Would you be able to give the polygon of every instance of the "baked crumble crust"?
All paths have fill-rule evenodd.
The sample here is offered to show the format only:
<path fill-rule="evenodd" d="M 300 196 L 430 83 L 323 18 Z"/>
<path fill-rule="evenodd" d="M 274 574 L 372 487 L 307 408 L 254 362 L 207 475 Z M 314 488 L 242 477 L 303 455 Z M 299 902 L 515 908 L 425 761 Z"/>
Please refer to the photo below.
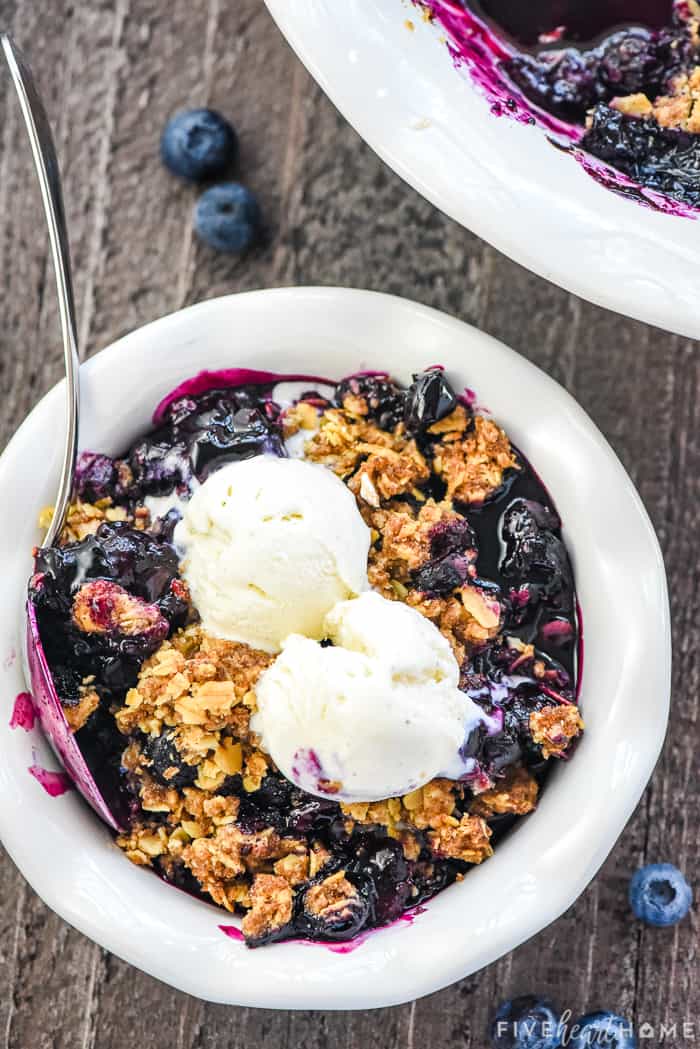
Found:
<path fill-rule="evenodd" d="M 333 408 L 322 413 L 318 430 L 305 444 L 305 455 L 308 460 L 329 466 L 343 479 L 358 498 L 375 508 L 398 495 L 413 492 L 430 478 L 430 470 L 414 439 L 407 437 L 403 424 L 398 424 L 392 432 L 386 431 L 360 416 L 352 416 L 346 410 Z"/>
<path fill-rule="evenodd" d="M 496 636 L 499 631 L 501 619 L 501 611 L 498 603 L 489 602 L 473 587 L 466 586 L 456 589 L 454 593 L 446 597 L 432 597 L 414 590 L 407 595 L 406 602 L 436 624 L 451 645 L 458 663 L 462 665 L 468 653 L 475 647 Z"/>
<path fill-rule="evenodd" d="M 274 873 L 279 876 L 284 877 L 293 888 L 304 883 L 309 879 L 310 875 L 309 853 L 305 848 L 303 851 L 292 853 L 278 860 L 274 864 Z"/>
<path fill-rule="evenodd" d="M 385 502 L 403 494 L 415 492 L 419 486 L 429 479 L 430 471 L 425 459 L 418 449 L 415 440 L 407 440 L 399 450 L 369 444 L 361 445 L 359 450 L 369 454 L 347 484 L 355 496 L 376 508 Z"/>
<path fill-rule="evenodd" d="M 479 794 L 472 802 L 469 810 L 472 814 L 481 816 L 487 819 L 492 816 L 506 814 L 525 815 L 535 809 L 539 792 L 539 786 L 534 776 L 521 765 L 507 771 L 506 775 L 491 788 Z"/>
<path fill-rule="evenodd" d="M 254 939 L 277 927 L 297 891 L 317 877 L 331 857 L 319 841 L 310 848 L 303 838 L 281 834 L 271 827 L 250 831 L 239 824 L 241 797 L 216 793 L 231 775 L 241 775 L 243 792 L 259 790 L 273 763 L 248 738 L 236 739 L 231 721 L 254 680 L 272 658 L 242 645 L 207 638 L 199 627 L 190 627 L 168 640 L 143 667 L 136 687 L 127 695 L 127 704 L 116 713 L 117 721 L 130 732 L 167 727 L 168 737 L 180 758 L 179 763 L 158 771 L 166 783 L 155 781 L 143 745 L 133 739 L 125 749 L 122 761 L 134 781 L 144 817 L 117 841 L 134 863 L 172 870 L 173 863 L 186 867 L 213 901 L 230 911 L 253 908 L 245 920 L 246 935 Z M 346 829 L 380 826 L 401 845 L 406 859 L 417 860 L 427 848 L 439 857 L 477 864 L 490 855 L 489 831 L 485 821 L 459 811 L 465 796 L 464 785 L 445 779 L 436 779 L 403 797 L 370 803 L 340 805 L 349 822 Z M 338 912 L 358 891 L 336 872 L 305 891 L 305 906 L 311 913 Z M 205 686 L 202 723 L 192 723 L 191 709 L 176 702 L 180 693 Z M 192 765 L 196 775 L 192 785 L 181 788 L 167 783 L 181 774 L 183 763 Z M 218 707 L 209 696 L 211 684 L 229 684 Z M 229 705 L 231 694 L 238 698 L 238 706 Z"/>
<path fill-rule="evenodd" d="M 572 740 L 578 736 L 583 730 L 584 724 L 577 706 L 573 705 L 562 705 L 560 706 L 548 706 L 530 715 L 530 725 L 534 742 L 541 746 L 543 758 L 560 757 L 567 751 Z"/>
<path fill-rule="evenodd" d="M 496 423 L 477 414 L 473 420 L 473 428 L 464 435 L 455 432 L 455 439 L 451 440 L 451 434 L 446 434 L 436 451 L 433 466 L 436 474 L 444 479 L 447 486 L 447 497 L 466 504 L 480 504 L 501 487 L 507 469 L 519 469 L 519 464 L 506 434 Z"/>
<path fill-rule="evenodd" d="M 651 99 L 643 93 L 619 97 L 613 100 L 611 106 L 626 115 L 653 119 L 660 127 L 684 130 L 692 134 L 700 134 L 700 66 L 695 66 L 690 72 L 681 74 L 674 78 L 670 86 L 670 93 Z"/>
<path fill-rule="evenodd" d="M 282 420 L 283 432 L 285 439 L 295 435 L 301 431 L 315 431 L 319 425 L 319 413 L 317 408 L 307 401 L 299 401 L 284 412 Z"/>
<path fill-rule="evenodd" d="M 463 815 L 460 820 L 452 816 L 442 815 L 433 822 L 433 829 L 427 833 L 433 852 L 438 856 L 454 859 L 473 864 L 479 864 L 493 854 L 493 849 L 489 842 L 492 832 L 485 820 L 481 816 Z"/>
<path fill-rule="evenodd" d="M 158 734 L 163 727 L 180 726 L 181 735 L 189 735 L 192 746 L 196 748 L 202 741 L 201 731 L 214 732 L 235 725 L 235 735 L 242 739 L 248 740 L 250 715 L 255 709 L 254 685 L 262 672 L 272 661 L 272 656 L 242 644 L 207 637 L 197 624 L 180 632 L 164 644 L 142 665 L 137 685 L 128 691 L 124 705 L 116 714 L 117 727 L 126 735 L 137 729 L 147 734 Z"/>
<path fill-rule="evenodd" d="M 209 638 L 197 624 L 178 632 L 144 663 L 136 687 L 128 692 L 124 706 L 116 712 L 117 723 L 127 735 L 137 731 L 150 735 L 166 730 L 182 762 L 160 771 L 166 784 L 157 783 L 149 773 L 149 762 L 140 745 L 132 740 L 124 751 L 123 764 L 133 776 L 145 818 L 117 841 L 134 863 L 173 871 L 178 864 L 188 869 L 204 892 L 227 911 L 244 910 L 244 932 L 253 942 L 287 923 L 295 894 L 315 879 L 331 857 L 321 842 L 309 848 L 303 839 L 281 835 L 270 827 L 252 832 L 238 826 L 240 797 L 216 794 L 229 776 L 240 775 L 243 792 L 259 790 L 272 765 L 249 731 L 249 717 L 255 706 L 254 683 L 273 657 L 240 644 Z M 439 778 L 402 797 L 370 803 L 340 804 L 348 822 L 345 829 L 383 827 L 401 846 L 407 860 L 417 861 L 428 850 L 435 857 L 476 865 L 492 854 L 488 818 L 506 813 L 523 814 L 535 807 L 538 787 L 533 775 L 519 767 L 475 798 L 463 784 Z M 390 530 L 396 560 L 416 565 L 428 549 L 426 538 L 434 526 L 453 517 L 446 504 L 431 503 L 412 514 L 390 507 L 376 523 L 397 522 Z M 556 706 L 532 715 L 537 742 L 544 741 L 543 756 L 562 753 L 571 737 L 563 738 L 578 716 L 577 708 Z M 336 872 L 306 890 L 304 906 L 312 913 L 342 911 L 358 890 Z M 475 621 L 456 597 L 433 600 L 423 597 L 416 607 L 462 638 L 476 642 Z M 183 762 L 197 770 L 193 785 L 178 789 L 166 782 L 179 776 Z M 148 814 L 162 822 L 149 823 Z"/>
<path fill-rule="evenodd" d="M 304 448 L 305 457 L 311 461 L 328 466 L 343 479 L 348 478 L 372 449 L 375 454 L 388 450 L 398 453 L 404 448 L 404 439 L 400 436 L 383 430 L 366 419 L 351 416 L 342 409 L 332 408 L 325 411 L 320 418 L 318 431 L 306 441 Z"/>
<path fill-rule="evenodd" d="M 359 895 L 357 888 L 347 879 L 345 870 L 341 870 L 331 875 L 308 889 L 304 897 L 304 910 L 309 914 L 315 917 L 322 917 L 329 921 L 342 921 L 351 916 L 352 905 L 358 901 Z"/>
<path fill-rule="evenodd" d="M 423 566 L 430 558 L 432 536 L 438 528 L 464 520 L 447 501 L 437 502 L 431 497 L 417 510 L 407 502 L 394 501 L 369 513 L 365 519 L 381 540 L 381 544 L 375 543 L 370 552 L 370 562 L 385 572 L 390 579 L 405 583 L 409 581 L 411 574 Z"/>
<path fill-rule="evenodd" d="M 127 636 L 133 636 L 147 632 L 163 621 L 158 608 L 132 595 L 122 587 L 108 580 L 97 579 L 88 581 L 78 591 L 73 599 L 72 616 L 75 626 L 84 633 L 104 634 L 112 631 Z"/>
<path fill-rule="evenodd" d="M 59 538 L 60 545 L 81 541 L 94 534 L 103 522 L 126 522 L 140 530 L 149 526 L 150 515 L 145 507 L 137 505 L 131 513 L 126 507 L 114 504 L 110 496 L 105 498 L 93 503 L 79 499 L 69 505 L 65 522 Z M 38 518 L 39 527 L 46 531 L 50 526 L 54 512 L 54 506 L 46 506 L 40 512 Z"/>
<path fill-rule="evenodd" d="M 249 891 L 251 908 L 243 918 L 242 927 L 245 936 L 254 941 L 284 928 L 292 918 L 293 899 L 292 888 L 284 878 L 277 875 L 267 874 L 257 874 Z"/>
<path fill-rule="evenodd" d="M 80 689 L 80 694 L 77 704 L 63 704 L 64 714 L 70 728 L 73 733 L 77 732 L 85 725 L 89 718 L 100 705 L 100 698 L 95 689 L 83 684 Z"/>

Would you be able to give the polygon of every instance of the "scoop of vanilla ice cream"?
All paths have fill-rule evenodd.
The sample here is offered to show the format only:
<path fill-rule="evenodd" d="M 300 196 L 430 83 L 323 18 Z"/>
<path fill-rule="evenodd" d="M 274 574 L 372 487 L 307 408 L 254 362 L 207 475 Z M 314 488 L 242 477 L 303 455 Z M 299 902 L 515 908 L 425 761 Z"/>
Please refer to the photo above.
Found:
<path fill-rule="evenodd" d="M 480 708 L 458 688 L 459 669 L 449 644 L 433 623 L 409 606 L 369 592 L 339 604 L 326 616 L 323 633 L 334 642 L 332 648 L 295 634 L 284 642 L 280 656 L 261 677 L 256 687 L 258 708 L 251 727 L 262 736 L 262 745 L 286 777 L 310 793 L 350 801 L 373 801 L 407 793 L 441 774 L 455 779 L 469 770 L 469 761 L 459 754 L 464 742 L 484 717 Z"/>
<path fill-rule="evenodd" d="M 223 466 L 196 489 L 175 532 L 175 543 L 183 554 L 182 570 L 206 631 L 216 637 L 243 642 L 268 652 L 276 652 L 289 634 L 302 634 L 310 638 L 324 638 L 324 617 L 337 603 L 357 595 L 367 588 L 367 560 L 371 535 L 348 488 L 326 467 L 298 460 L 261 456 Z"/>

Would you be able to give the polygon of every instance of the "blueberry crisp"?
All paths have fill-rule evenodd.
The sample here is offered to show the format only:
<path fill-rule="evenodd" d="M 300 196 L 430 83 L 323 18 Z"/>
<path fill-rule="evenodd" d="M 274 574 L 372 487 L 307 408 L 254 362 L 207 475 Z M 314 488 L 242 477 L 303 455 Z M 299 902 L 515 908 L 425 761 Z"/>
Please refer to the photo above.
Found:
<path fill-rule="evenodd" d="M 526 4 L 510 0 L 425 0 L 427 14 L 446 23 L 453 22 L 459 9 L 491 33 L 481 43 L 492 53 L 503 76 L 535 107 L 572 126 L 572 136 L 582 150 L 618 170 L 635 184 L 660 193 L 693 208 L 700 206 L 700 5 L 696 0 L 537 0 Z M 474 28 L 465 29 L 465 40 L 474 39 Z M 624 181 L 616 187 L 623 192 Z"/>
<path fill-rule="evenodd" d="M 385 374 L 359 374 L 336 383 L 267 377 L 232 385 L 216 373 L 169 398 L 151 431 L 119 458 L 82 454 L 76 491 L 58 547 L 37 550 L 30 592 L 52 678 L 72 734 L 121 829 L 116 841 L 133 863 L 151 868 L 167 882 L 238 915 L 249 947 L 290 938 L 337 941 L 394 921 L 489 858 L 502 835 L 535 806 L 553 760 L 569 757 L 584 726 L 577 705 L 579 624 L 572 571 L 553 501 L 533 469 L 495 421 L 453 390 L 441 368 L 430 368 L 402 387 Z"/>

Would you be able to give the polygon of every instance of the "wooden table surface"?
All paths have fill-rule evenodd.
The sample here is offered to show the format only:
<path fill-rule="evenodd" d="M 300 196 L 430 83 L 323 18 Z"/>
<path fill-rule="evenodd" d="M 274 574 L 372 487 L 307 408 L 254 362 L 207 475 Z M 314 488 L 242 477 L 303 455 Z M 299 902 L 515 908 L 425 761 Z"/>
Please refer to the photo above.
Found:
<path fill-rule="evenodd" d="M 544 368 L 577 397 L 612 443 L 637 485 L 660 535 L 669 575 L 675 642 L 673 715 L 670 735 L 652 784 L 610 859 L 589 889 L 560 920 L 511 955 L 459 984 L 415 1003 L 371 1013 L 288 1013 L 212 1006 L 176 992 L 104 952 L 48 911 L 5 855 L 0 860 L 0 1049 L 115 1049 L 130 1046 L 169 1049 L 380 1047 L 484 1049 L 486 1024 L 498 1001 L 519 992 L 545 993 L 570 1009 L 611 1008 L 652 1029 L 649 1045 L 684 1046 L 683 1022 L 699 1041 L 698 913 L 674 930 L 656 932 L 632 921 L 626 899 L 628 877 L 644 861 L 670 860 L 695 877 L 700 843 L 700 763 L 697 756 L 699 706 L 700 356 L 692 343 L 602 311 L 529 274 L 426 203 L 384 166 L 333 108 L 288 48 L 258 0 L 0 0 L 0 25 L 10 28 L 29 55 L 47 99 L 62 163 L 76 277 L 81 344 L 91 353 L 153 318 L 202 299 L 244 289 L 304 283 L 354 285 L 405 295 L 455 314 L 495 335 Z M 40 210 L 16 105 L 3 84 L 0 136 L 0 373 L 3 393 L 2 446 L 34 403 L 62 373 L 54 294 Z M 242 261 L 215 254 L 195 243 L 190 226 L 195 192 L 167 175 L 158 160 L 158 137 L 168 116 L 179 108 L 206 104 L 218 108 L 235 122 L 243 143 L 240 177 L 259 193 L 270 230 L 267 242 Z M 677 1035 L 663 1034 L 662 1024 L 677 1024 Z"/>

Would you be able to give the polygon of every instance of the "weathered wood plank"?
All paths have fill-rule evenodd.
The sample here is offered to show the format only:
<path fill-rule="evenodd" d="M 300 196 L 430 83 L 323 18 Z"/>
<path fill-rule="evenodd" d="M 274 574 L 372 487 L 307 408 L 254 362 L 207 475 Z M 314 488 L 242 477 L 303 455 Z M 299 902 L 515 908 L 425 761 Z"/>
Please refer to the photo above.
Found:
<path fill-rule="evenodd" d="M 335 111 L 284 44 L 259 0 L 84 0 L 0 1 L 0 18 L 27 48 L 49 103 L 66 182 L 82 341 L 91 353 L 137 325 L 201 298 L 259 286 L 296 283 L 355 284 L 413 297 L 480 325 L 533 360 L 573 392 L 612 442 L 638 485 L 663 542 L 672 596 L 676 650 L 672 732 L 652 785 L 601 875 L 570 911 L 540 936 L 485 971 L 416 1004 L 365 1014 L 277 1013 L 209 1006 L 177 993 L 99 950 L 48 912 L 5 856 L 0 864 L 0 978 L 7 991 L 0 1002 L 0 1047 L 120 1049 L 125 1043 L 182 1049 L 274 1045 L 323 1049 L 328 1045 L 484 1049 L 487 1022 L 500 998 L 528 991 L 544 992 L 574 1010 L 610 1006 L 653 1025 L 698 1017 L 697 919 L 668 934 L 640 929 L 629 917 L 625 893 L 630 872 L 644 860 L 673 859 L 693 873 L 700 847 L 700 794 L 696 746 L 700 681 L 697 535 L 700 525 L 700 365 L 696 346 L 590 306 L 522 270 L 420 199 L 382 164 Z M 1 443 L 60 372 L 60 349 L 42 223 L 16 107 L 5 91 L 0 104 L 0 262 L 4 291 L 0 306 L 0 378 L 4 394 Z M 210 104 L 231 116 L 241 133 L 240 178 L 258 190 L 267 219 L 267 240 L 242 262 L 216 255 L 196 242 L 190 228 L 195 192 L 162 171 L 156 146 L 165 120 L 175 109 Z"/>

